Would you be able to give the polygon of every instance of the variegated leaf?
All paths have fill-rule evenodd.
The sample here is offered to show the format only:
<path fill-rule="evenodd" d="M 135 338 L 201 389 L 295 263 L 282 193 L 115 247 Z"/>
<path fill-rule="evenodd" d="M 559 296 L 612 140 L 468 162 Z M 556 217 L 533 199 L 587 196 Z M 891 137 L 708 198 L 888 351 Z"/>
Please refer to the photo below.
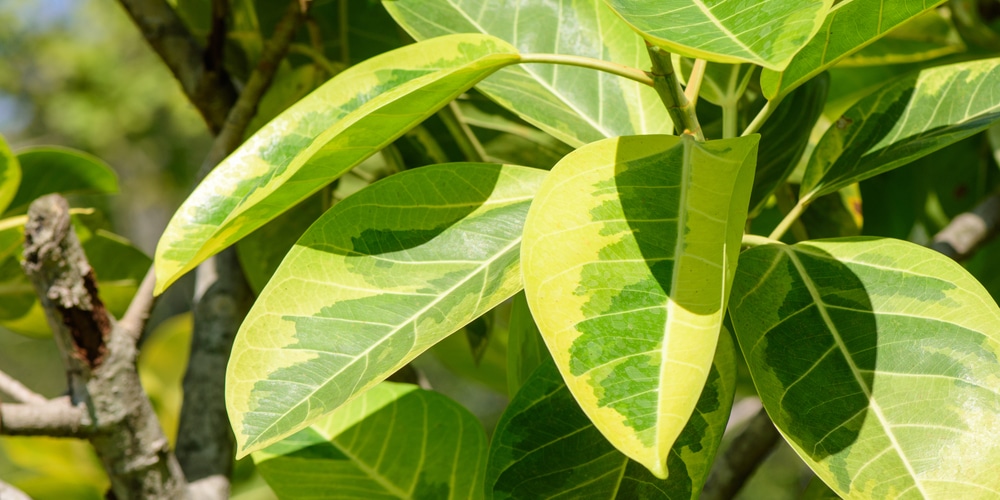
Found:
<path fill-rule="evenodd" d="M 662 46 L 673 52 L 689 57 L 727 63 L 749 62 L 779 71 L 783 70 L 792 58 L 817 32 L 834 0 L 757 0 L 750 2 L 735 0 L 607 0 L 608 5 L 652 44 Z"/>
<path fill-rule="evenodd" d="M 649 61 L 643 41 L 599 0 L 518 0 L 510 2 L 493 2 L 477 0 L 389 0 L 382 3 L 394 18 L 417 40 L 453 33 L 486 33 L 508 41 L 523 53 L 549 53 L 591 57 L 639 68 L 648 67 Z M 609 137 L 642 134 L 673 133 L 673 124 L 654 89 L 613 75 L 588 69 L 559 65 L 532 64 L 503 69 L 479 83 L 477 88 L 527 121 L 574 147 Z"/>
<path fill-rule="evenodd" d="M 227 372 L 227 405 L 241 455 L 259 449 L 299 430 L 386 378 L 425 350 L 521 289 L 519 251 L 523 222 L 530 203 L 546 171 L 521 167 L 464 163 L 432 166 L 407 171 L 377 182 L 333 206 L 296 243 L 260 295 L 237 335 Z"/>
<path fill-rule="evenodd" d="M 256 467 L 274 491 L 282 498 L 341 499 L 346 500 L 405 499 L 475 500 L 483 497 L 483 475 L 488 447 L 486 435 L 480 423 L 469 411 L 443 395 L 410 385 L 385 382 L 376 386 L 321 420 L 276 444 L 253 454 Z"/>
<path fill-rule="evenodd" d="M 388 52 L 345 70 L 262 128 L 213 171 L 175 213 L 158 245 L 156 255 L 157 293 L 205 259 L 232 244 L 315 192 L 388 144 L 492 72 L 517 60 L 519 56 L 513 47 L 499 39 L 482 35 L 454 35 L 429 40 Z"/>
<path fill-rule="evenodd" d="M 668 454 L 696 405 L 712 362 L 745 221 L 757 150 L 757 136 L 701 143 L 688 136 L 642 136 L 611 139 L 585 146 L 566 156 L 547 177 L 527 217 L 522 254 L 525 290 L 533 316 L 570 390 L 599 430 L 627 456 L 649 468 L 657 477 L 666 477 Z"/>
<path fill-rule="evenodd" d="M 995 470 L 1000 457 L 1000 318 L 1000 309 L 979 283 L 954 261 L 936 252 L 911 243 L 891 239 L 851 238 L 805 242 L 792 246 L 774 244 L 754 248 L 741 255 L 729 308 L 735 331 L 759 393 L 769 415 L 790 444 L 823 481 L 843 497 L 853 499 L 925 498 L 930 499 L 997 498 L 1000 494 L 1000 479 Z"/>
<path fill-rule="evenodd" d="M 733 344 L 729 332 L 723 332 L 719 339 L 714 361 L 696 408 L 673 447 L 667 464 L 668 474 L 666 480 L 656 478 L 646 468 L 617 451 L 600 433 L 574 400 L 551 359 L 546 360 L 532 375 L 501 417 L 492 441 L 486 476 L 487 499 L 550 498 L 554 497 L 600 499 L 698 499 L 728 421 L 735 388 L 735 365 Z"/>

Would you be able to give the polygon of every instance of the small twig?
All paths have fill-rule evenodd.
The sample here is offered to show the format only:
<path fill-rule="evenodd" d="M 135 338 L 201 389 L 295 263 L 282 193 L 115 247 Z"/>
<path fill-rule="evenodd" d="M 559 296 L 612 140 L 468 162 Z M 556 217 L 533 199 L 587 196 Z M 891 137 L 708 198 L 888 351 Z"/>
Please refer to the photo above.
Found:
<path fill-rule="evenodd" d="M 988 197 L 970 212 L 963 213 L 957 216 L 943 229 L 934 236 L 932 248 L 957 261 L 962 261 L 972 256 L 976 249 L 996 235 L 1000 229 L 1000 194 L 993 194 Z"/>
<path fill-rule="evenodd" d="M 654 79 L 646 73 L 638 69 L 609 61 L 581 56 L 562 54 L 550 54 L 541 53 L 537 54 L 522 54 L 519 60 L 511 61 L 511 64 L 544 63 L 549 64 L 560 64 L 587 68 L 605 72 L 626 78 L 651 87 L 654 86 Z"/>
<path fill-rule="evenodd" d="M 652 64 L 652 70 L 650 74 L 653 80 L 653 85 L 674 122 L 674 126 L 679 132 L 692 134 L 698 141 L 704 141 L 705 138 L 696 114 L 693 102 L 689 100 L 682 89 L 674 69 L 670 53 L 656 46 L 647 43 L 647 48 Z"/>
<path fill-rule="evenodd" d="M 779 97 L 775 99 L 767 101 L 762 109 L 758 113 L 741 135 L 742 136 L 748 136 L 758 132 L 770 116 L 774 113 L 781 101 L 782 97 Z"/>
<path fill-rule="evenodd" d="M 15 487 L 5 482 L 0 481 L 0 499 L 7 500 L 32 500 L 29 496 Z"/>
<path fill-rule="evenodd" d="M 808 203 L 801 198 L 790 210 L 768 237 L 769 238 L 775 240 L 780 240 L 792 225 L 796 223 L 804 211 Z"/>
<path fill-rule="evenodd" d="M 40 404 L 46 402 L 46 398 L 36 393 L 8 374 L 0 370 L 0 392 L 4 393 L 17 402 L 31 404 Z"/>
<path fill-rule="evenodd" d="M 249 78 L 238 98 L 227 115 L 223 126 L 216 137 L 206 158 L 199 170 L 197 178 L 201 181 L 219 163 L 242 142 L 246 127 L 256 112 L 258 104 L 270 85 L 281 61 L 287 53 L 291 42 L 298 27 L 304 18 L 304 13 L 298 1 L 292 1 L 284 16 L 278 23 L 271 39 L 265 44 L 256 68 Z"/>
<path fill-rule="evenodd" d="M 701 500 L 727 500 L 733 498 L 747 480 L 779 441 L 780 435 L 764 410 L 762 408 L 749 422 L 744 430 L 734 438 L 722 456 L 716 460 L 702 493 Z"/>
<path fill-rule="evenodd" d="M 210 130 L 215 133 L 221 129 L 228 113 L 237 97 L 237 92 L 223 68 L 210 68 L 206 66 L 202 49 L 170 5 L 164 0 L 119 0 L 148 42 L 179 81 L 184 92 L 202 115 Z"/>
<path fill-rule="evenodd" d="M 463 119 L 461 112 L 456 102 L 452 101 L 437 113 L 442 120 L 465 157 L 467 161 L 476 162 L 485 162 L 488 155 L 484 148 L 469 126 Z"/>
<path fill-rule="evenodd" d="M 72 404 L 68 395 L 54 400 L 44 400 L 40 403 L 22 404 L 0 404 L 0 434 L 12 436 L 39 436 L 81 438 L 85 439 L 91 437 L 94 433 L 95 429 L 91 426 L 84 408 Z"/>
<path fill-rule="evenodd" d="M 146 322 L 156 302 L 157 298 L 153 293 L 155 286 L 155 268 L 151 266 L 137 290 L 133 298 L 118 325 L 136 341 L 141 337 Z"/>

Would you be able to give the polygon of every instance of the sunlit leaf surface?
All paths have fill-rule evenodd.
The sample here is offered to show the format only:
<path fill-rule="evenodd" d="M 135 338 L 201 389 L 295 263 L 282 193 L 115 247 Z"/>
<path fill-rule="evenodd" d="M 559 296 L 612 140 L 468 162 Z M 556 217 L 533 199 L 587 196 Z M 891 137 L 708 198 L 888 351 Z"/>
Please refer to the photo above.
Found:
<path fill-rule="evenodd" d="M 509 44 L 493 37 L 481 35 L 455 35 L 427 41 L 388 52 L 345 70 L 262 128 L 214 170 L 175 213 L 158 245 L 156 255 L 157 293 L 205 259 L 232 244 L 318 190 L 385 146 L 496 69 L 517 60 L 519 54 Z"/>
<path fill-rule="evenodd" d="M 616 11 L 651 43 L 662 46 L 673 52 L 690 57 L 730 63 L 747 62 L 781 71 L 791 59 L 817 32 L 833 0 L 758 0 L 751 2 L 736 0 L 607 0 L 608 5 Z"/>
<path fill-rule="evenodd" d="M 668 474 L 667 460 L 671 449 L 695 407 L 711 366 L 745 222 L 757 147 L 757 136 L 701 143 L 688 136 L 641 136 L 605 140 L 580 148 L 563 159 L 546 179 L 528 215 L 522 252 L 526 296 L 535 320 L 571 392 L 596 426 L 618 449 L 662 478 Z"/>
<path fill-rule="evenodd" d="M 845 57 L 861 49 L 886 35 L 892 30 L 919 16 L 930 9 L 942 4 L 945 0 L 843 0 L 831 9 L 818 33 L 791 61 L 784 70 L 766 69 L 761 73 L 761 86 L 765 96 L 769 99 L 784 95 Z"/>
<path fill-rule="evenodd" d="M 829 128 L 815 149 L 804 174 L 801 189 L 802 197 L 811 199 L 836 191 L 845 186 L 903 165 L 981 131 L 1000 118 L 1000 59 L 988 59 L 927 69 L 899 80 L 856 103 Z"/>
<path fill-rule="evenodd" d="M 469 0 L 387 0 L 382 3 L 402 27 L 419 40 L 451 33 L 486 33 L 508 41 L 522 53 L 547 53 L 586 56 L 644 69 L 651 65 L 642 40 L 599 0 L 519 0 L 508 2 Z M 624 135 L 672 133 L 673 127 L 668 114 L 652 88 L 612 75 L 589 69 L 547 64 L 531 64 L 503 69 L 478 84 L 477 88 L 524 119 L 572 146 L 578 146 L 605 138 Z"/>
<path fill-rule="evenodd" d="M 372 388 L 363 395 L 307 428 L 253 455 L 256 466 L 271 488 L 282 498 L 349 499 L 367 500 L 384 499 L 473 500 L 483 498 L 483 476 L 488 446 L 485 432 L 476 418 L 466 409 L 440 394 L 404 384 L 384 383 Z"/>
<path fill-rule="evenodd" d="M 241 456 L 294 433 L 387 377 L 425 350 L 521 289 L 519 254 L 523 223 L 530 203 L 546 172 L 536 169 L 485 164 L 445 164 L 406 171 L 377 182 L 337 204 L 323 215 L 296 243 L 257 300 L 236 338 L 227 372 L 227 403 Z"/>
<path fill-rule="evenodd" d="M 0 134 L 0 215 L 4 212 L 14 198 L 21 180 L 21 170 L 16 157 L 10 149 L 3 136 Z"/>
<path fill-rule="evenodd" d="M 856 238 L 757 247 L 741 254 L 729 308 L 737 337 L 764 405 L 780 431 L 815 472 L 842 497 L 858 499 L 907 498 L 997 498 L 1000 494 L 1000 477 L 996 474 L 1000 445 L 1000 309 L 980 284 L 960 266 L 941 254 L 911 243 L 890 239 Z"/>
<path fill-rule="evenodd" d="M 668 476 L 666 480 L 657 479 L 646 468 L 617 451 L 600 433 L 575 401 L 552 361 L 547 359 L 526 382 L 521 392 L 513 399 L 499 422 L 490 447 L 490 457 L 486 474 L 487 498 L 504 499 L 548 498 L 555 497 L 601 499 L 697 499 L 728 421 L 735 387 L 735 371 L 733 345 L 728 332 L 724 332 L 719 339 L 715 359 L 695 411 L 672 448 L 668 461 Z"/>
<path fill-rule="evenodd" d="M 17 194 L 10 202 L 9 211 L 25 213 L 29 204 L 36 199 L 47 194 L 56 193 L 116 193 L 118 189 L 117 174 L 102 160 L 89 154 L 68 148 L 46 146 L 25 149 L 18 152 L 18 162 L 21 168 L 22 178 Z"/>

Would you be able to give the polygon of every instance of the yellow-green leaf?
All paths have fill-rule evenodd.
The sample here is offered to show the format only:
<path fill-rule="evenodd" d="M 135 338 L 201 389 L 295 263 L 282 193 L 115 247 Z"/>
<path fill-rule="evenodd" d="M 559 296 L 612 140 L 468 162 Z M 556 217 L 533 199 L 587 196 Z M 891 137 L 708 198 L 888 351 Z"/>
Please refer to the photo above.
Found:
<path fill-rule="evenodd" d="M 817 32 L 827 12 L 833 4 L 833 0 L 757 0 L 750 2 L 735 0 L 607 0 L 607 4 L 648 41 L 684 56 L 726 63 L 749 62 L 779 71 L 783 70 L 792 58 Z"/>
<path fill-rule="evenodd" d="M 530 202 L 547 172 L 523 167 L 462 163 L 423 167 L 386 178 L 334 205 L 295 244 L 260 295 L 236 337 L 227 373 L 227 405 L 241 455 L 259 449 L 298 431 L 387 377 L 424 351 L 521 289 L 519 254 L 523 222 Z"/>
<path fill-rule="evenodd" d="M 315 192 L 388 144 L 486 76 L 518 59 L 518 51 L 504 41 L 485 35 L 453 35 L 429 40 L 385 53 L 345 70 L 262 128 L 214 170 L 176 212 L 159 242 L 156 253 L 157 294 L 161 292 L 180 276 L 210 256 L 227 247 Z"/>
<path fill-rule="evenodd" d="M 514 2 L 503 2 L 476 0 L 386 0 L 383 4 L 396 21 L 414 37 L 419 40 L 451 33 L 486 33 L 506 40 L 523 53 L 563 54 L 595 58 L 639 68 L 648 67 L 649 61 L 644 44 L 601 0 L 521 0 Z M 671 133 L 674 125 L 653 88 L 603 72 L 563 65 L 531 64 L 503 69 L 479 83 L 477 89 L 544 131 L 574 147 L 609 137 L 625 135 Z"/>
<path fill-rule="evenodd" d="M 488 447 L 486 435 L 481 425 L 469 411 L 443 395 L 410 385 L 385 382 L 378 385 L 311 426 L 253 455 L 254 461 L 261 474 L 280 498 L 343 499 L 414 499 L 475 500 L 483 497 L 483 475 Z"/>
<path fill-rule="evenodd" d="M 741 255 L 729 308 L 734 328 L 759 394 L 770 417 L 795 450 L 822 480 L 842 497 L 853 499 L 972 499 L 1000 497 L 1000 476 L 995 473 L 1000 457 L 1000 319 L 1000 309 L 982 286 L 958 264 L 939 253 L 911 243 L 891 239 L 850 238 L 804 242 L 793 246 L 773 244 L 754 248 Z"/>
<path fill-rule="evenodd" d="M 766 98 L 771 99 L 784 95 L 845 57 L 876 41 L 896 28 L 942 3 L 946 0 L 843 0 L 830 10 L 817 34 L 791 61 L 784 70 L 772 68 L 764 70 L 761 75 L 761 88 Z"/>
<path fill-rule="evenodd" d="M 17 158 L 10 149 L 3 136 L 0 134 L 0 214 L 4 213 L 16 194 L 21 180 L 21 170 Z"/>
<path fill-rule="evenodd" d="M 527 218 L 522 253 L 525 289 L 530 308 L 547 345 L 574 396 L 597 427 L 620 451 L 662 478 L 667 475 L 667 455 L 695 407 L 711 366 L 746 217 L 758 142 L 757 136 L 700 143 L 689 136 L 640 136 L 604 140 L 576 150 L 556 165 L 542 186 Z"/>

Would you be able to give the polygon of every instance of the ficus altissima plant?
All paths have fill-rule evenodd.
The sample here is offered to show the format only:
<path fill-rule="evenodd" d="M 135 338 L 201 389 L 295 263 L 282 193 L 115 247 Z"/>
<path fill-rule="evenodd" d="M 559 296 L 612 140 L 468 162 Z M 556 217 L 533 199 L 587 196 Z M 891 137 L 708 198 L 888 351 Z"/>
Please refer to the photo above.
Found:
<path fill-rule="evenodd" d="M 963 48 L 942 0 L 800 0 L 576 0 L 544 1 L 384 0 L 386 11 L 416 42 L 351 65 L 262 127 L 205 179 L 173 217 L 155 253 L 158 292 L 220 250 L 237 243 L 245 264 L 267 252 L 268 235 L 287 226 L 302 233 L 290 250 L 275 243 L 273 266 L 250 281 L 262 289 L 232 348 L 227 377 L 227 405 L 240 456 L 251 454 L 278 495 L 349 498 L 698 498 L 714 461 L 733 403 L 738 365 L 745 361 L 761 402 L 783 437 L 828 489 L 845 498 L 997 498 L 1000 489 L 1000 309 L 987 290 L 961 264 L 916 243 L 877 235 L 858 237 L 860 183 L 980 134 L 1000 118 L 1000 58 Z M 469 411 L 437 393 L 384 380 L 454 333 L 488 325 L 506 310 L 509 405 L 490 439 Z M 428 133 L 420 123 L 440 115 L 465 160 L 406 169 L 396 142 Z M 484 145 L 470 125 L 519 132 L 524 150 L 557 151 L 555 164 L 514 165 Z M 330 183 L 373 162 L 402 167 L 331 206 Z M 505 110 L 506 121 L 477 117 L 471 96 L 485 96 Z M 844 68 L 882 70 L 867 80 Z"/>

